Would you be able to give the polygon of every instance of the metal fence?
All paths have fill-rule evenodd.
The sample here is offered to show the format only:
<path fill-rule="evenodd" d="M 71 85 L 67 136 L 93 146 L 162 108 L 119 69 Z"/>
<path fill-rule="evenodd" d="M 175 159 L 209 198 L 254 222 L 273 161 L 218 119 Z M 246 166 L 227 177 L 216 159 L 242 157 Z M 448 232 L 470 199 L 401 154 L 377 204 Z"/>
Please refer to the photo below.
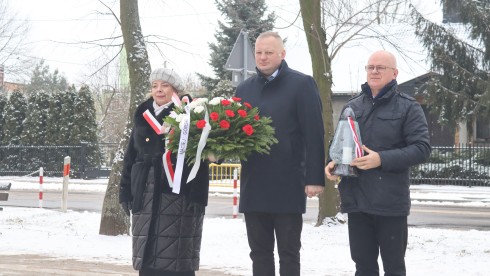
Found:
<path fill-rule="evenodd" d="M 71 176 L 77 178 L 91 178 L 108 176 L 110 172 L 110 163 L 117 149 L 118 144 L 105 144 L 101 143 L 93 146 L 88 144 L 83 143 L 79 145 L 61 146 L 28 146 L 22 145 L 16 146 L 10 145 L 4 146 L 0 146 L 0 176 L 20 176 L 29 175 L 39 170 L 43 166 L 44 176 L 63 176 L 63 162 L 65 156 L 71 156 Z M 93 148 L 97 149 L 95 152 Z"/>
<path fill-rule="evenodd" d="M 227 187 L 229 186 L 233 187 L 234 176 L 234 172 L 236 168 L 237 171 L 237 180 L 239 180 L 241 175 L 240 173 L 241 169 L 241 165 L 237 163 L 223 163 L 219 165 L 212 163 L 209 166 L 209 179 L 212 184 L 216 186 L 223 186 Z"/>
<path fill-rule="evenodd" d="M 452 185 L 465 186 L 490 186 L 490 144 L 459 144 L 452 147 L 433 146 L 431 155 L 429 161 L 423 164 L 411 168 L 410 180 L 412 184 Z"/>
<path fill-rule="evenodd" d="M 99 162 L 95 165 L 89 163 L 90 157 L 87 153 L 91 152 L 86 144 L 74 146 L 0 146 L 0 175 L 21 176 L 30 174 L 42 167 L 46 176 L 63 176 L 63 160 L 65 156 L 71 156 L 72 177 L 84 178 L 107 177 L 110 172 L 110 164 L 119 145 L 111 143 L 97 145 L 100 155 Z M 410 177 L 411 184 L 451 185 L 466 186 L 490 186 L 490 144 L 460 144 L 452 147 L 433 146 L 430 158 L 428 162 L 411 168 Z M 232 179 L 233 171 L 235 167 L 231 168 L 212 165 L 210 172 L 210 180 L 225 179 Z M 238 169 L 240 164 L 234 164 Z"/>

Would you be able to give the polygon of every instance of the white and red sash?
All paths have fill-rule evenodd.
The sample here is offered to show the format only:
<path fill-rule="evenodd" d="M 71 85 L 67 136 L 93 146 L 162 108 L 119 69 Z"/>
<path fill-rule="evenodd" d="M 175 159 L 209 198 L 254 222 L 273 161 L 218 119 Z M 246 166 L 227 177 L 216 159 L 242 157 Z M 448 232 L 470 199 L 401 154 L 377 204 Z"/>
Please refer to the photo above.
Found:
<path fill-rule="evenodd" d="M 148 109 L 143 113 L 143 116 L 144 118 L 156 133 L 158 135 L 160 135 L 164 133 L 162 127 L 162 126 L 151 113 Z"/>

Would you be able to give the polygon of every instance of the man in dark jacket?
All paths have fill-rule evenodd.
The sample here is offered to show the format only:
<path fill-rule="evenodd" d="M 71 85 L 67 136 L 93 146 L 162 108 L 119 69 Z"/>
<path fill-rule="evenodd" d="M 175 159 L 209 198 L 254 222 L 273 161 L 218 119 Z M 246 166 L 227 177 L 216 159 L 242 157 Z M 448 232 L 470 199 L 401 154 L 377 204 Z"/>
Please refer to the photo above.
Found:
<path fill-rule="evenodd" d="M 367 73 L 367 83 L 362 85 L 362 93 L 348 102 L 345 107 L 350 106 L 354 111 L 360 130 L 365 155 L 353 160 L 350 165 L 358 169 L 359 177 L 342 177 L 339 187 L 341 199 L 341 211 L 348 214 L 348 225 L 351 256 L 356 265 L 356 275 L 379 275 L 378 254 L 381 254 L 385 275 L 407 275 L 404 260 L 408 235 L 407 220 L 410 210 L 409 167 L 427 161 L 431 151 L 427 122 L 422 108 L 412 97 L 398 92 L 396 78 L 398 74 L 395 56 L 388 51 L 377 51 L 371 55 L 365 68 Z M 338 176 L 332 174 L 335 165 L 332 160 L 324 170 L 330 180 L 337 180 Z"/>
<path fill-rule="evenodd" d="M 274 245 L 276 237 L 281 275 L 300 275 L 300 241 L 303 222 L 302 215 L 306 209 L 306 196 L 310 197 L 318 195 L 323 189 L 325 177 L 323 173 L 324 161 L 324 134 L 319 93 L 313 78 L 289 68 L 284 60 L 285 52 L 281 38 L 276 32 L 265 32 L 258 36 L 255 46 L 255 55 L 257 74 L 241 83 L 236 89 L 236 96 L 258 108 L 261 115 L 271 117 L 278 144 L 273 145 L 269 155 L 253 154 L 247 160 L 242 162 L 239 211 L 244 213 L 249 244 L 251 251 L 250 256 L 253 262 L 253 275 L 267 276 L 275 275 L 274 258 Z"/>

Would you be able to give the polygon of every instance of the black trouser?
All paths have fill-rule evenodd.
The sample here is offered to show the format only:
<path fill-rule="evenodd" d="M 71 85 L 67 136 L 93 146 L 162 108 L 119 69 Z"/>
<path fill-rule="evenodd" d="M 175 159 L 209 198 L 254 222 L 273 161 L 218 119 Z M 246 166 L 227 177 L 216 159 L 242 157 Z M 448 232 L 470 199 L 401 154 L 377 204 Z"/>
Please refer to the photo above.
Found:
<path fill-rule="evenodd" d="M 261 213 L 244 213 L 246 225 L 248 240 L 251 251 L 250 256 L 253 263 L 253 276 L 268 276 L 275 275 L 274 249 L 275 239 L 277 239 L 277 246 L 278 250 L 280 267 L 279 271 L 281 276 L 293 276 L 300 275 L 300 262 L 301 234 L 303 223 L 302 214 L 283 214 Z"/>
<path fill-rule="evenodd" d="M 404 260 L 407 244 L 408 229 L 407 228 L 407 216 L 382 216 L 363 213 L 348 213 L 348 219 L 349 241 L 352 260 L 356 263 L 356 276 L 364 276 L 379 275 L 378 258 L 380 252 L 384 270 L 386 276 L 406 275 L 405 261 Z"/>

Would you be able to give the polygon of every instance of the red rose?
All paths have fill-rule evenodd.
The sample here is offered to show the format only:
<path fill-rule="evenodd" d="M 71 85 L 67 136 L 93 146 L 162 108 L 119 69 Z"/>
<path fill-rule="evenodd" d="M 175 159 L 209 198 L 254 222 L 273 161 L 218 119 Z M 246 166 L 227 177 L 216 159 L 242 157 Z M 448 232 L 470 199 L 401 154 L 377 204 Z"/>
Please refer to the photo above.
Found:
<path fill-rule="evenodd" d="M 235 116 L 235 113 L 231 110 L 226 110 L 225 112 L 226 116 L 231 117 L 231 118 Z"/>
<path fill-rule="evenodd" d="M 196 122 L 196 125 L 198 129 L 203 129 L 205 127 L 206 123 L 206 121 L 204 120 L 200 120 Z"/>
<path fill-rule="evenodd" d="M 240 102 L 242 99 L 238 97 L 232 97 L 232 100 L 236 102 Z"/>
<path fill-rule="evenodd" d="M 259 115 L 255 115 L 254 118 L 256 121 L 259 121 L 260 117 L 259 119 Z"/>
<path fill-rule="evenodd" d="M 210 117 L 212 121 L 217 121 L 219 118 L 219 114 L 216 112 L 211 112 Z"/>
<path fill-rule="evenodd" d="M 219 122 L 221 128 L 224 129 L 229 129 L 230 125 L 230 124 L 229 122 L 225 120 L 221 120 L 220 123 Z"/>
<path fill-rule="evenodd" d="M 231 104 L 231 102 L 229 100 L 225 99 L 224 98 L 221 102 L 221 103 L 223 106 L 227 106 Z"/>
<path fill-rule="evenodd" d="M 247 112 L 244 110 L 239 110 L 237 111 L 239 115 L 243 118 L 245 118 L 247 116 Z"/>
<path fill-rule="evenodd" d="M 248 124 L 244 126 L 243 125 L 242 130 L 247 134 L 245 135 L 251 136 L 254 132 L 254 131 L 253 127 L 249 124 Z"/>
<path fill-rule="evenodd" d="M 248 102 L 244 102 L 244 104 L 247 108 L 252 109 L 252 107 Z"/>

